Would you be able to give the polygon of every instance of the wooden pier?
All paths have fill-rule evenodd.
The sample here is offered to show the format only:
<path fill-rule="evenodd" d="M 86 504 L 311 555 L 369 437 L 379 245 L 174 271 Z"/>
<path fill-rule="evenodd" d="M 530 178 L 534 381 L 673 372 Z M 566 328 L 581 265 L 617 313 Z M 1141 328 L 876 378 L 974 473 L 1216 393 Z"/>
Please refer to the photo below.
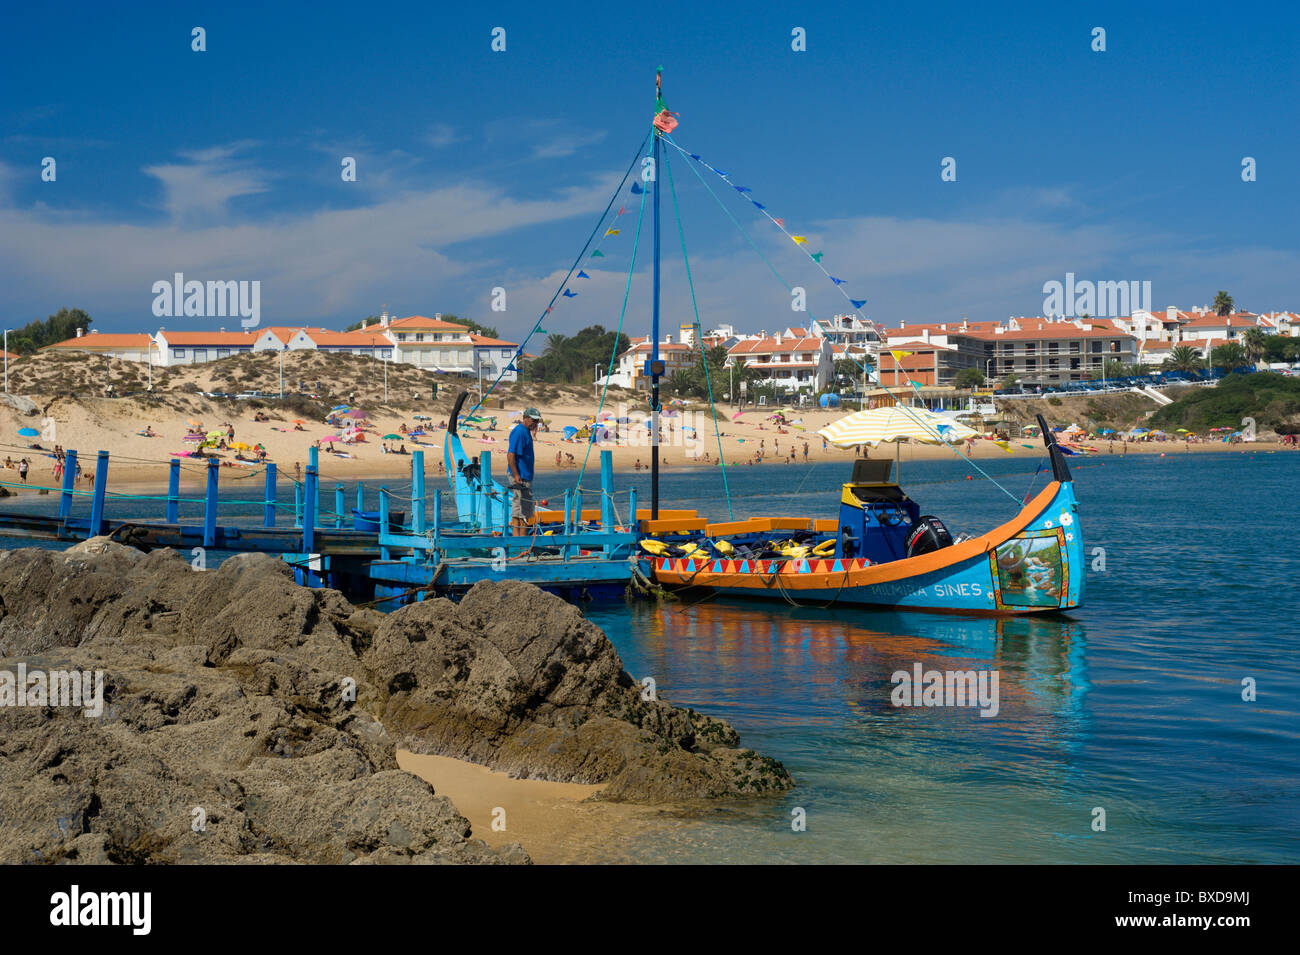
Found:
<path fill-rule="evenodd" d="M 423 451 L 412 452 L 409 509 L 395 509 L 389 488 L 378 488 L 378 512 L 365 510 L 365 484 L 358 483 L 353 512 L 345 518 L 346 496 L 342 484 L 334 488 L 334 511 L 322 520 L 319 452 L 312 447 L 302 483 L 294 481 L 293 525 L 278 523 L 278 477 L 275 463 L 265 465 L 261 522 L 235 525 L 221 520 L 219 490 L 220 462 L 208 458 L 199 522 L 181 521 L 180 504 L 195 502 L 180 496 L 181 459 L 170 459 L 166 493 L 158 520 L 116 517 L 106 513 L 111 499 L 149 498 L 145 495 L 109 495 L 110 452 L 98 451 L 88 517 L 73 515 L 74 500 L 88 493 L 76 489 L 77 451 L 68 450 L 58 501 L 57 516 L 0 511 L 0 535 L 32 539 L 75 542 L 102 535 L 145 550 L 170 547 L 188 557 L 209 551 L 270 553 L 289 563 L 301 585 L 336 587 L 355 600 L 368 601 L 385 610 L 431 595 L 455 596 L 482 580 L 522 579 L 572 600 L 622 594 L 632 577 L 638 534 L 635 490 L 630 491 L 626 518 L 615 507 L 610 452 L 602 451 L 599 508 L 584 508 L 583 490 L 565 492 L 562 510 L 538 511 L 526 534 L 512 533 L 510 492 L 491 482 L 491 452 L 481 454 L 484 491 L 473 502 L 453 501 L 444 509 L 444 490 L 426 494 Z"/>

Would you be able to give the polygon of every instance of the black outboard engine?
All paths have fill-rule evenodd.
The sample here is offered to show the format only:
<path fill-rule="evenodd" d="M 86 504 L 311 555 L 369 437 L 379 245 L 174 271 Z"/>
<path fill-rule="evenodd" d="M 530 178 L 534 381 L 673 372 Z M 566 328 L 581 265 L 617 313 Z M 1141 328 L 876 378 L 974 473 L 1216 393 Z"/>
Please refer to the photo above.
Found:
<path fill-rule="evenodd" d="M 924 515 L 919 518 L 908 537 L 907 548 L 907 557 L 912 557 L 929 553 L 951 545 L 953 541 L 951 534 L 939 518 L 932 515 Z"/>

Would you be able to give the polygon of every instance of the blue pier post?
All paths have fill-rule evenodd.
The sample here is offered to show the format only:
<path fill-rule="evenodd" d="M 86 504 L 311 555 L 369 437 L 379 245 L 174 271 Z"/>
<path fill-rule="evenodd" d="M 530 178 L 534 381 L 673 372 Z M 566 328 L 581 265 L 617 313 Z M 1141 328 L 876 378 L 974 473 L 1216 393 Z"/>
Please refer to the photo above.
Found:
<path fill-rule="evenodd" d="M 265 509 L 264 518 L 265 527 L 275 527 L 277 495 L 277 469 L 275 463 L 268 463 L 266 469 Z"/>
<path fill-rule="evenodd" d="M 95 536 L 101 533 L 107 480 L 109 455 L 107 451 L 99 451 L 94 479 L 94 490 L 88 536 Z"/>
<path fill-rule="evenodd" d="M 294 486 L 294 521 L 295 527 L 302 527 L 303 502 L 303 487 L 299 483 L 295 481 Z"/>
<path fill-rule="evenodd" d="M 436 551 L 440 545 L 440 540 L 442 520 L 441 490 L 436 490 L 433 495 L 433 546 Z"/>
<path fill-rule="evenodd" d="M 601 530 L 607 532 L 613 529 L 614 523 L 613 490 L 613 472 L 612 451 L 602 450 L 600 454 L 601 478 Z"/>
<path fill-rule="evenodd" d="M 484 532 L 491 534 L 495 526 L 495 511 L 492 492 L 493 482 L 491 472 L 491 451 L 483 451 L 480 455 L 480 463 L 481 485 L 483 497 L 482 504 L 482 520 Z"/>
<path fill-rule="evenodd" d="M 583 525 L 583 512 L 582 514 L 584 493 L 582 487 L 575 488 L 574 517 L 573 525 L 575 533 L 581 532 Z"/>
<path fill-rule="evenodd" d="M 319 449 L 314 446 L 309 449 L 309 471 L 314 472 L 316 478 L 313 483 L 314 491 L 312 498 L 312 513 L 314 518 L 319 516 L 321 510 L 319 494 Z"/>
<path fill-rule="evenodd" d="M 389 560 L 389 548 L 383 544 L 389 532 L 389 492 L 386 486 L 381 486 L 379 493 L 379 524 L 380 560 Z"/>
<path fill-rule="evenodd" d="M 303 553 L 310 554 L 314 549 L 314 534 L 318 511 L 319 482 L 314 453 L 305 474 L 304 500 L 304 507 L 302 527 L 303 533 Z"/>
<path fill-rule="evenodd" d="M 629 510 L 628 529 L 634 533 L 639 531 L 637 519 L 637 489 L 634 487 L 629 490 Z"/>
<path fill-rule="evenodd" d="M 179 509 L 180 463 L 179 459 L 172 459 L 169 466 L 168 489 L 168 496 L 166 508 L 166 523 L 173 524 L 179 524 Z"/>
<path fill-rule="evenodd" d="M 565 492 L 563 505 L 564 509 L 564 540 L 561 550 L 562 559 L 567 561 L 569 553 L 568 543 L 573 530 L 572 507 L 572 494 L 571 490 L 566 488 Z"/>
<path fill-rule="evenodd" d="M 214 458 L 208 458 L 207 479 L 205 502 L 203 540 L 203 547 L 208 548 L 215 546 L 218 503 L 218 486 L 219 462 Z"/>
<path fill-rule="evenodd" d="M 423 450 L 412 451 L 412 526 L 414 534 L 423 534 L 425 530 L 425 483 Z"/>
<path fill-rule="evenodd" d="M 364 482 L 359 481 L 356 490 L 356 510 L 364 512 L 364 493 L 365 487 Z"/>
<path fill-rule="evenodd" d="M 335 522 L 335 528 L 343 528 L 343 516 L 345 504 L 344 488 L 342 484 L 337 484 L 335 490 L 335 511 L 336 515 Z"/>
<path fill-rule="evenodd" d="M 77 450 L 67 450 L 65 458 L 65 467 L 59 509 L 59 519 L 66 522 L 70 515 L 72 502 L 74 496 L 77 465 Z"/>

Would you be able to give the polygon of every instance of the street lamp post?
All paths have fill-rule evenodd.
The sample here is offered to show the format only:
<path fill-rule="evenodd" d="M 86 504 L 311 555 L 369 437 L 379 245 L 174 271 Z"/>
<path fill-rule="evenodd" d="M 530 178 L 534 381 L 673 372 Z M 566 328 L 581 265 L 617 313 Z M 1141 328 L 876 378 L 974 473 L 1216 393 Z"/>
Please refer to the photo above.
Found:
<path fill-rule="evenodd" d="M 8 356 L 7 341 L 8 329 L 4 329 L 4 376 L 5 394 L 9 394 L 8 377 Z"/>
<path fill-rule="evenodd" d="M 283 364 L 284 351 L 287 349 L 287 345 L 279 349 L 279 396 L 282 401 L 284 397 Z"/>

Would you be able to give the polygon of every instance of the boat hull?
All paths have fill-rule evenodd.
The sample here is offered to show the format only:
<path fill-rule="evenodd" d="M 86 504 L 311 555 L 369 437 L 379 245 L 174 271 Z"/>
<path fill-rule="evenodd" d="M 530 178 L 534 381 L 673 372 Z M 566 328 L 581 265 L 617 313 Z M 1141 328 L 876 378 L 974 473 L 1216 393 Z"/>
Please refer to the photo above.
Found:
<path fill-rule="evenodd" d="M 668 589 L 701 588 L 721 594 L 749 598 L 772 598 L 802 605 L 858 605 L 949 612 L 1002 615 L 1067 611 L 1081 604 L 1084 592 L 1083 539 L 1072 482 L 1052 482 L 1009 522 L 983 536 L 915 557 L 879 564 L 843 559 L 724 560 L 658 557 L 650 559 L 654 581 Z"/>

